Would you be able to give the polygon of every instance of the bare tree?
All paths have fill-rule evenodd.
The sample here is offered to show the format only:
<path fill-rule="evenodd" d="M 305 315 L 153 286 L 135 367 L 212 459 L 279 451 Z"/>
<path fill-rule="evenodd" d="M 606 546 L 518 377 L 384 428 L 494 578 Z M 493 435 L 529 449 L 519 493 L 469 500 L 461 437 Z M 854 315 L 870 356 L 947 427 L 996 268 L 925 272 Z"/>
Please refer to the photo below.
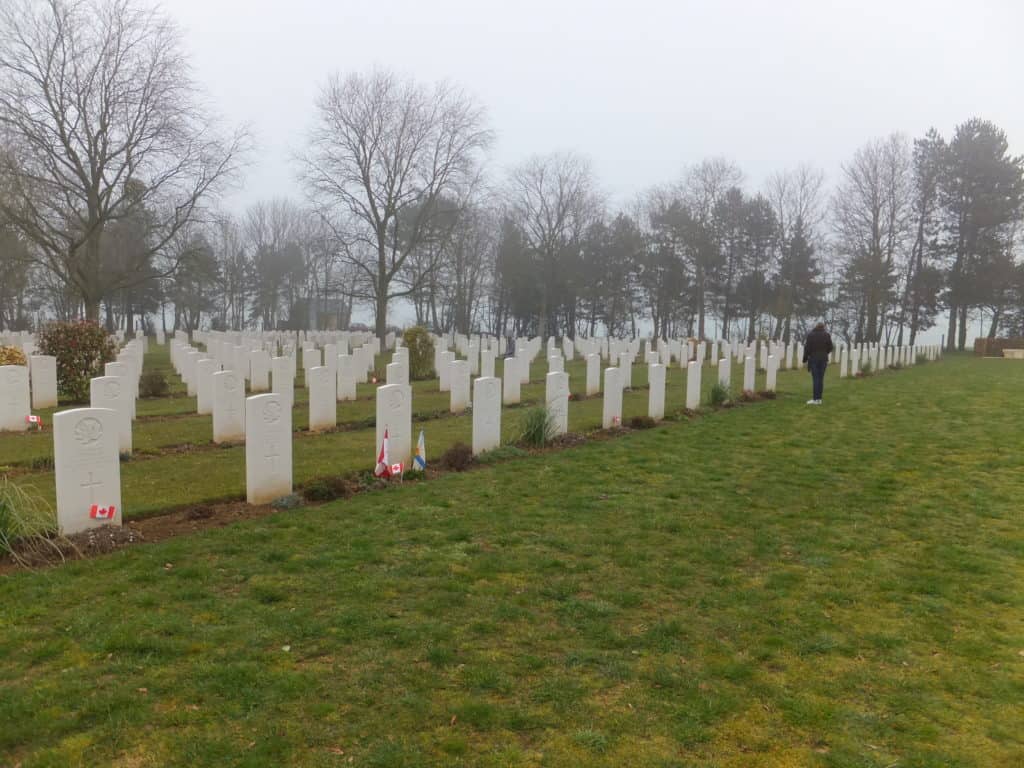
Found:
<path fill-rule="evenodd" d="M 375 308 L 376 334 L 382 338 L 387 330 L 387 306 L 392 299 L 407 295 L 418 286 L 396 281 L 410 254 L 432 233 L 435 218 L 441 214 L 438 202 L 443 196 L 458 198 L 460 188 L 472 183 L 478 172 L 480 157 L 492 141 L 482 106 L 458 88 L 443 82 L 430 87 L 380 70 L 365 74 L 331 77 L 316 102 L 318 118 L 302 161 L 302 179 L 325 220 L 333 224 L 347 260 L 359 269 Z"/>
<path fill-rule="evenodd" d="M 832 206 L 837 237 L 837 252 L 846 258 L 845 271 L 846 289 L 859 297 L 863 308 L 860 337 L 875 343 L 882 336 L 886 306 L 895 298 L 892 293 L 895 283 L 894 271 L 908 236 L 908 224 L 912 209 L 911 153 L 907 139 L 898 133 L 885 138 L 871 141 L 856 151 L 851 161 L 842 167 L 842 178 L 833 198 Z"/>
<path fill-rule="evenodd" d="M 0 179 L 13 193 L 0 199 L 0 210 L 36 247 L 48 268 L 79 291 L 88 319 L 98 320 L 100 301 L 106 294 L 153 277 L 136 262 L 118 271 L 103 268 L 102 252 L 103 232 L 112 222 L 144 212 L 149 235 L 137 261 L 147 264 L 198 214 L 202 201 L 214 195 L 237 167 L 246 139 L 243 131 L 225 139 L 201 103 L 182 50 L 179 31 L 163 14 L 128 0 L 9 0 L 0 6 L 0 127 L 4 148 L 0 156 Z M 163 274 L 171 274 L 176 267 L 173 257 L 162 265 Z"/>
<path fill-rule="evenodd" d="M 575 326 L 576 293 L 570 279 L 573 259 L 578 257 L 585 230 L 602 215 L 604 203 L 599 193 L 591 164 L 584 158 L 574 153 L 557 153 L 546 156 L 535 156 L 513 170 L 508 180 L 506 193 L 510 215 L 524 233 L 527 247 L 534 252 L 541 266 L 538 289 L 541 296 L 539 320 L 545 325 L 539 330 L 544 334 L 557 335 L 555 312 L 559 303 L 564 304 L 570 315 L 565 326 L 572 330 Z"/>

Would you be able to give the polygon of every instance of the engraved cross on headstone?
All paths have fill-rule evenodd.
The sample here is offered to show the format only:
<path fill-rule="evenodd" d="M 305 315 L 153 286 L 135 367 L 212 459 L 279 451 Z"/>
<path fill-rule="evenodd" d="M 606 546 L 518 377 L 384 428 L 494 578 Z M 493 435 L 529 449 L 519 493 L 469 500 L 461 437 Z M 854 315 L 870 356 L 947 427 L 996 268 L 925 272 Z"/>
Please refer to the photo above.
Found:
<path fill-rule="evenodd" d="M 83 482 L 80 484 L 82 488 L 88 488 L 90 499 L 90 505 L 95 503 L 95 487 L 103 485 L 102 481 L 97 481 L 93 479 L 93 472 L 88 472 L 88 480 Z"/>
<path fill-rule="evenodd" d="M 276 443 L 271 441 L 267 446 L 267 451 L 264 457 L 269 461 L 271 474 L 276 474 L 276 459 L 279 458 L 280 454 L 276 449 Z"/>

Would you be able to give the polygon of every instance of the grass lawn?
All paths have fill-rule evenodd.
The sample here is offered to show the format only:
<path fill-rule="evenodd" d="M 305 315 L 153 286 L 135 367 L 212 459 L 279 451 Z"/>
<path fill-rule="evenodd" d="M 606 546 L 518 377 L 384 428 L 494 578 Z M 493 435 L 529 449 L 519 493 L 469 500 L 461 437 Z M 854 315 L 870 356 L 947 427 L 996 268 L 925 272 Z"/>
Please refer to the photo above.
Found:
<path fill-rule="evenodd" d="M 1024 751 L 1024 366 L 1010 361 L 954 358 L 860 381 L 830 381 L 823 408 L 806 408 L 806 373 L 778 399 L 553 453 L 293 511 L 45 571 L 0 577 L 0 766 L 698 766 L 1021 766 Z M 211 465 L 161 457 L 183 486 Z"/>

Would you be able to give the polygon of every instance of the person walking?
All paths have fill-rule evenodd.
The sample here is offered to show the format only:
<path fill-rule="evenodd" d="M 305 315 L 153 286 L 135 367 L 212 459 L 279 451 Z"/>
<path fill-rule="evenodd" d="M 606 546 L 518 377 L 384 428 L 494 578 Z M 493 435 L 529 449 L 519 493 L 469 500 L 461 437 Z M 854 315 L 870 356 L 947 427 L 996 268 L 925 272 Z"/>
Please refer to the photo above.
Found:
<path fill-rule="evenodd" d="M 813 386 L 813 398 L 806 403 L 810 405 L 822 405 L 824 378 L 828 362 L 829 354 L 833 351 L 834 347 L 830 334 L 826 331 L 824 323 L 819 322 L 807 336 L 804 343 L 803 362 L 807 367 L 812 376 Z"/>

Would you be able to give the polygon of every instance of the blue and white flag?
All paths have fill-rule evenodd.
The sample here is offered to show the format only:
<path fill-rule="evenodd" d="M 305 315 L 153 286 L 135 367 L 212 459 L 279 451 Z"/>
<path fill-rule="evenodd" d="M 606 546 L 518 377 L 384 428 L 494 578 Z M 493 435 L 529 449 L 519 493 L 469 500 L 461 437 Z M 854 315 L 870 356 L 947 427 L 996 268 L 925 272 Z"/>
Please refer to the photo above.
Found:
<path fill-rule="evenodd" d="M 421 471 L 425 471 L 427 464 L 425 450 L 425 441 L 424 432 L 421 430 L 419 434 L 414 460 L 414 465 L 417 470 Z"/>

